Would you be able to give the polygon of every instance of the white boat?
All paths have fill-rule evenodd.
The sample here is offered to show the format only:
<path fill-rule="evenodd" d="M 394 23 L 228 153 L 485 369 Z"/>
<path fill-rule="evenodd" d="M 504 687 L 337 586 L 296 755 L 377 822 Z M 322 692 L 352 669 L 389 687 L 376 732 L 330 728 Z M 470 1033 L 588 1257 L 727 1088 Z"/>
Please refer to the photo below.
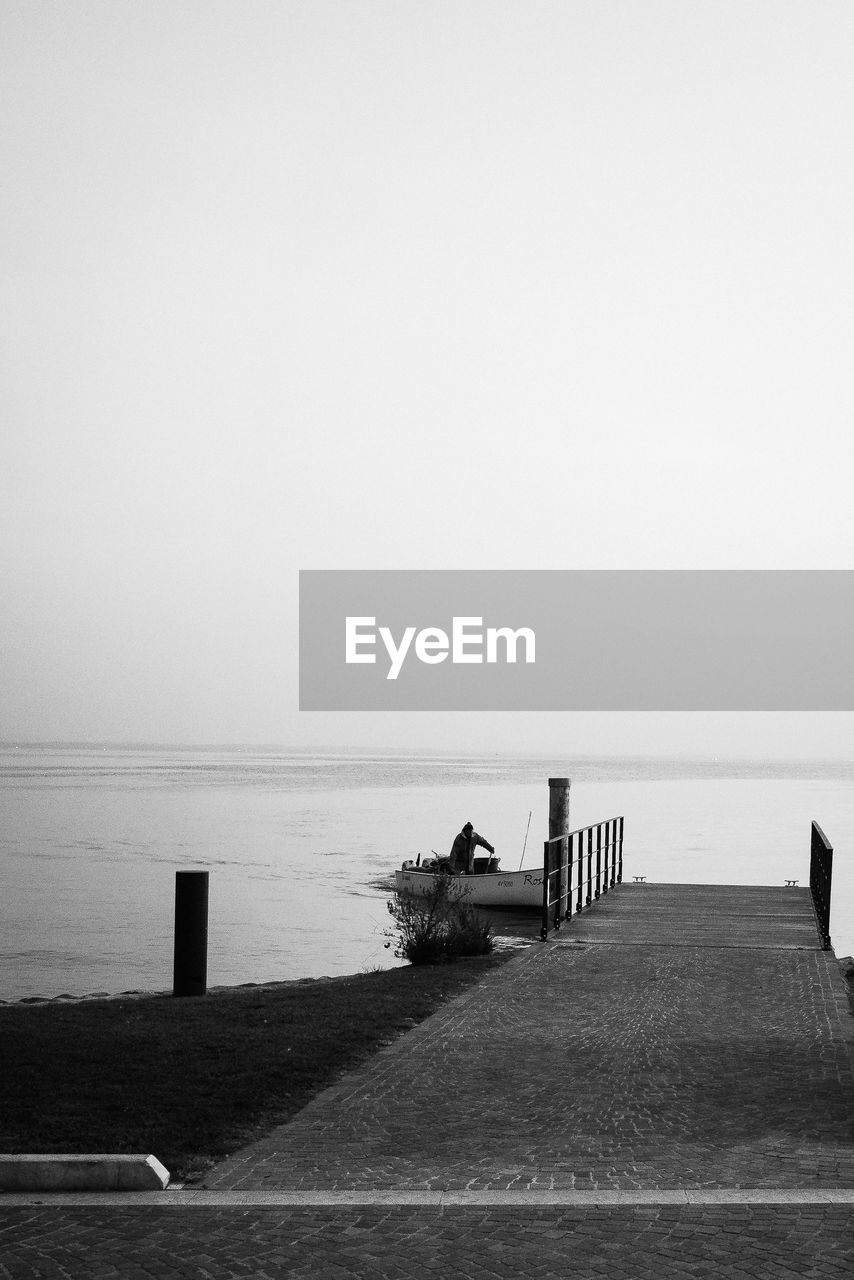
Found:
<path fill-rule="evenodd" d="M 456 891 L 474 905 L 478 906 L 513 909 L 542 909 L 543 873 L 542 868 L 530 868 L 507 873 L 497 869 L 498 859 L 494 858 L 475 858 L 475 873 L 452 876 L 452 882 Z M 395 874 L 395 888 L 402 893 L 427 894 L 433 889 L 440 876 L 448 873 L 435 871 L 436 863 L 426 861 L 420 865 L 408 860 Z"/>

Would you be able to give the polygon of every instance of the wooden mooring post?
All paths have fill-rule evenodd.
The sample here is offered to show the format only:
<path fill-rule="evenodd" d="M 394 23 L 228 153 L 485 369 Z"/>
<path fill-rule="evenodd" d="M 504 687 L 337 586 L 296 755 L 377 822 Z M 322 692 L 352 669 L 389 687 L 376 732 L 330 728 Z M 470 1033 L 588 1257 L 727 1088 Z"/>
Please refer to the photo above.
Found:
<path fill-rule="evenodd" d="M 549 778 L 549 840 L 568 834 L 570 827 L 569 821 L 571 780 L 567 778 Z"/>
<path fill-rule="evenodd" d="M 563 777 L 549 778 L 549 840 L 559 840 L 560 843 L 552 847 L 558 858 L 558 881 L 556 895 L 560 901 L 570 888 L 566 882 L 570 875 L 571 856 L 568 847 L 570 841 L 562 839 L 569 834 L 570 797 L 571 779 Z M 544 880 L 549 868 L 544 864 Z"/>
<path fill-rule="evenodd" d="M 202 996 L 206 994 L 207 971 L 208 914 L 209 875 L 207 871 L 176 871 L 173 988 L 173 996 Z"/>

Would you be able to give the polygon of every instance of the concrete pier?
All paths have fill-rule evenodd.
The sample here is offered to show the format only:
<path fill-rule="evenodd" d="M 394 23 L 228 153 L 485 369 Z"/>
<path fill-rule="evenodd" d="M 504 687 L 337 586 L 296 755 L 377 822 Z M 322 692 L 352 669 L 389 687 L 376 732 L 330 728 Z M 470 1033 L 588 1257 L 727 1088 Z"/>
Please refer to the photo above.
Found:
<path fill-rule="evenodd" d="M 854 1266 L 854 1083 L 851 1016 L 836 958 L 822 949 L 807 890 L 622 883 L 543 943 L 535 943 L 314 1100 L 293 1120 L 209 1171 L 197 1188 L 126 1199 L 122 1207 L 58 1205 L 14 1221 L 3 1239 L 32 1261 L 33 1233 L 50 1224 L 44 1249 L 53 1265 L 66 1265 L 62 1241 L 84 1242 L 107 1273 L 137 1241 L 155 1241 L 178 1275 L 189 1274 L 201 1253 L 209 1273 L 231 1277 L 255 1271 L 308 1277 L 328 1268 L 338 1277 L 401 1277 L 432 1273 L 476 1277 L 717 1277 L 846 1276 Z"/>

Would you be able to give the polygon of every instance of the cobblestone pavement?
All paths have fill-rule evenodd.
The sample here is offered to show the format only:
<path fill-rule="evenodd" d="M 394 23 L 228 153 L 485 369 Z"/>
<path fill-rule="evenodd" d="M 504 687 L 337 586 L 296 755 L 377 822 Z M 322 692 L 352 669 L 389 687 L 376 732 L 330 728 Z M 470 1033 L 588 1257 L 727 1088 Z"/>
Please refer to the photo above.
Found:
<path fill-rule="evenodd" d="M 511 1277 L 638 1280 L 684 1277 L 768 1280 L 848 1278 L 854 1270 L 854 1246 L 850 1210 L 831 1206 L 727 1206 L 702 1208 L 642 1206 L 633 1209 L 443 1208 L 181 1210 L 123 1209 L 17 1209 L 0 1213 L 0 1278 L 85 1277 L 89 1280 L 187 1280 L 194 1277 L 311 1278 L 378 1280 L 456 1276 L 472 1280 L 507 1280 Z"/>
<path fill-rule="evenodd" d="M 659 933 L 672 934 L 664 894 L 656 929 L 641 945 L 632 941 L 636 920 L 618 943 L 608 941 L 604 920 L 527 950 L 318 1097 L 292 1121 L 209 1171 L 202 1185 L 220 1191 L 283 1191 L 413 1191 L 417 1204 L 206 1205 L 169 1192 L 170 1204 L 0 1203 L 0 1280 L 49 1277 L 144 1280 L 309 1277 L 402 1280 L 439 1275 L 475 1280 L 559 1277 L 640 1280 L 690 1276 L 701 1280 L 833 1280 L 854 1274 L 854 1216 L 851 1205 L 808 1202 L 826 1188 L 854 1188 L 852 1030 L 845 989 L 834 955 L 797 942 L 788 922 L 785 947 L 745 947 L 740 923 L 727 922 L 727 945 L 678 945 L 657 945 Z M 678 1189 L 791 1189 L 792 1202 L 768 1204 L 745 1192 L 744 1203 L 655 1203 Z M 488 1196 L 511 1192 L 514 1204 L 425 1204 L 417 1196 L 456 1189 Z M 594 1192 L 593 1204 L 532 1203 L 547 1190 Z M 595 1193 L 638 1190 L 638 1204 L 596 1204 Z"/>
<path fill-rule="evenodd" d="M 559 944 L 532 947 L 319 1097 L 288 1124 L 209 1171 L 203 1185 L 214 1188 L 621 1188 L 854 1186 L 850 1017 L 838 964 L 832 954 L 811 950 Z"/>

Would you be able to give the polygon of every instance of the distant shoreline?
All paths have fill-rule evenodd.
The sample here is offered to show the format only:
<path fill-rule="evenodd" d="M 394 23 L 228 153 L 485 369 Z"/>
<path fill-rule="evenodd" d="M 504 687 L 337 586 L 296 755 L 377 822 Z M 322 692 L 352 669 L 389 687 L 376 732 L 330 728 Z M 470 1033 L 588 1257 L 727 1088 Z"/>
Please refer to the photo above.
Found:
<path fill-rule="evenodd" d="M 267 754 L 285 757 L 340 757 L 364 760 L 390 758 L 447 761 L 460 759 L 472 762 L 495 763 L 521 762 L 565 767 L 573 765 L 614 767 L 617 763 L 650 766 L 657 763 L 689 767 L 734 766 L 740 768 L 813 769 L 828 766 L 854 768 L 854 759 L 849 755 L 740 752 L 736 751 L 696 752 L 658 750 L 650 751 L 630 750 L 587 752 L 552 750 L 490 750 L 454 749 L 426 746 L 368 745 L 304 745 L 265 743 L 178 743 L 137 741 L 111 741 L 103 740 L 0 740 L 0 752 L 37 751 L 110 753 Z"/>

